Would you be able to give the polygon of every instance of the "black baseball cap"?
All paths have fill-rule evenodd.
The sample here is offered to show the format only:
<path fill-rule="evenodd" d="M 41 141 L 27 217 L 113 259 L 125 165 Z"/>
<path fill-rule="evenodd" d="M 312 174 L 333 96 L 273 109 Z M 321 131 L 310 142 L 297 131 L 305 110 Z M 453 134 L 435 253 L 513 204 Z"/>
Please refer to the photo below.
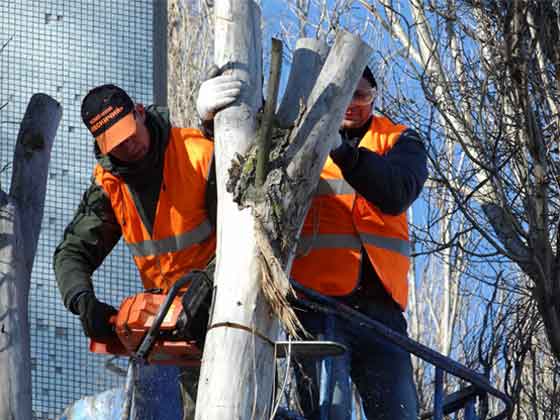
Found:
<path fill-rule="evenodd" d="M 132 100 L 124 90 L 112 84 L 106 84 L 93 89 L 84 97 L 81 107 L 81 112 L 82 120 L 94 137 L 100 149 L 101 153 L 106 154 L 119 144 L 136 133 L 136 122 L 134 116 L 134 104 Z"/>
<path fill-rule="evenodd" d="M 373 88 L 377 88 L 377 83 L 371 70 L 369 66 L 366 65 L 365 69 L 364 69 L 362 77 L 366 79 L 370 84 Z"/>

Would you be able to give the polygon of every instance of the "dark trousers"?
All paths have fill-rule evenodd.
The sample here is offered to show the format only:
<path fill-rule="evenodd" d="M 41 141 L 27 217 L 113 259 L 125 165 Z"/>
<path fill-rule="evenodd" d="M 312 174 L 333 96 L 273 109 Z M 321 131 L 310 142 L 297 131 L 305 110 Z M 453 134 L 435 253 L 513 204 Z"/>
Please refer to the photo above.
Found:
<path fill-rule="evenodd" d="M 349 350 L 345 355 L 318 361 L 307 359 L 296 360 L 295 367 L 298 397 L 305 417 L 309 420 L 352 420 L 351 379 L 356 386 L 361 397 L 365 414 L 368 420 L 412 420 L 418 418 L 418 405 L 410 355 L 396 346 L 372 334 L 371 330 L 352 324 L 335 316 L 301 310 L 299 317 L 306 330 L 319 340 L 332 340 L 345 345 Z M 377 320 L 403 335 L 407 334 L 406 322 L 400 308 L 391 300 L 381 300 L 373 301 L 354 297 L 349 301 L 343 302 L 352 306 L 367 316 Z M 333 383 L 329 387 L 327 376 Z"/>

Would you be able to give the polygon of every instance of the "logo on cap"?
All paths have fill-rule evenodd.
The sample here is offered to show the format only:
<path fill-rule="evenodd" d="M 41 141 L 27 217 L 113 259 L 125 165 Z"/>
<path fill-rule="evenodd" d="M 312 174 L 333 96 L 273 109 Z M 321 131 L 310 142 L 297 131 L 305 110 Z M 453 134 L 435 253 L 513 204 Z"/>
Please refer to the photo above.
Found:
<path fill-rule="evenodd" d="M 91 90 L 85 97 L 82 103 L 82 119 L 89 130 L 95 138 L 100 149 L 103 154 L 107 154 L 116 146 L 136 133 L 136 123 L 133 112 L 134 110 L 134 103 L 124 90 L 114 85 L 102 85 Z"/>

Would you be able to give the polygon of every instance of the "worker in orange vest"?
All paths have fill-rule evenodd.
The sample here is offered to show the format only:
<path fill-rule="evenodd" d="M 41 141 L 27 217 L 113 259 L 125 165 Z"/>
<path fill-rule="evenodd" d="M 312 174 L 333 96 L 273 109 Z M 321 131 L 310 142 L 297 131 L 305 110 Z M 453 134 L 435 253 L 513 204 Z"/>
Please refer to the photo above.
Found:
<path fill-rule="evenodd" d="M 377 94 L 377 83 L 370 69 L 366 67 L 344 116 L 340 130 L 341 140 L 333 146 L 322 172 L 319 184 L 303 227 L 291 275 L 295 281 L 306 287 L 335 298 L 403 335 L 408 334 L 403 312 L 406 308 L 408 292 L 407 274 L 409 269 L 410 248 L 407 210 L 419 195 L 427 176 L 427 159 L 424 145 L 416 132 L 385 117 L 371 114 Z M 321 407 L 319 403 L 320 363 L 302 359 L 296 363 L 297 388 L 305 418 L 312 420 L 323 418 L 351 420 L 352 402 L 344 396 L 351 395 L 349 377 L 357 387 L 367 419 L 417 419 L 418 406 L 410 355 L 398 347 L 338 318 L 306 310 L 297 312 L 303 326 L 316 337 L 339 342 L 349 348 L 346 354 L 330 361 L 334 384 L 330 407 Z"/>
<path fill-rule="evenodd" d="M 321 174 L 321 178 L 303 228 L 291 275 L 295 281 L 308 288 L 333 297 L 402 334 L 408 334 L 403 312 L 406 308 L 408 292 L 407 276 L 410 256 L 409 232 L 406 211 L 419 195 L 427 176 L 427 159 L 424 145 L 417 133 L 382 116 L 371 115 L 377 94 L 377 83 L 370 69 L 366 67 L 355 91 L 340 128 L 341 137 L 332 149 Z M 378 338 L 374 339 L 337 318 L 307 311 L 297 311 L 305 329 L 318 338 L 326 338 L 345 344 L 349 351 L 343 356 L 332 359 L 334 390 L 329 407 L 319 407 L 320 365 L 310 360 L 299 360 L 296 369 L 299 398 L 305 418 L 311 420 L 328 419 L 351 420 L 350 379 L 350 376 L 360 392 L 367 419 L 416 419 L 419 412 L 410 355 L 396 346 Z M 202 85 L 198 100 L 198 111 L 203 123 L 208 124 L 215 114 L 212 105 L 220 103 L 205 86 L 220 82 L 211 80 Z"/>
<path fill-rule="evenodd" d="M 205 269 L 215 254 L 215 212 L 216 204 L 215 179 L 209 178 L 214 144 L 195 129 L 171 127 L 167 109 L 154 106 L 146 108 L 141 104 L 135 104 L 125 91 L 114 85 L 102 85 L 91 90 L 83 100 L 81 110 L 83 121 L 95 139 L 94 149 L 97 160 L 92 181 L 54 254 L 54 270 L 64 304 L 73 313 L 79 316 L 85 335 L 94 339 L 104 339 L 114 334 L 108 319 L 116 313 L 116 309 L 98 298 L 93 286 L 92 276 L 122 236 L 131 253 L 145 289 L 156 288 L 167 290 L 180 278 L 194 269 Z M 139 420 L 161 420 L 183 418 L 183 405 L 180 397 L 179 368 L 172 366 L 144 366 L 140 371 L 135 393 L 135 418 Z M 185 419 L 194 419 L 194 401 L 199 372 L 191 371 L 183 376 L 187 394 Z M 238 82 L 232 82 L 234 94 L 239 88 Z M 203 316 L 200 322 L 200 329 L 207 327 Z"/>

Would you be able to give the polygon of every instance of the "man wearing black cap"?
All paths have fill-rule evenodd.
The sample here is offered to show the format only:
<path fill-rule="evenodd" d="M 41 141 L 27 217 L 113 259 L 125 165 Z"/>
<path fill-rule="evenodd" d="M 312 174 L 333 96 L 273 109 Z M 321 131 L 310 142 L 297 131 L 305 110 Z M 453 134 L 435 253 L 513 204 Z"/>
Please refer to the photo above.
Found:
<path fill-rule="evenodd" d="M 403 335 L 408 334 L 403 314 L 408 298 L 407 276 L 409 265 L 409 237 L 406 211 L 418 196 L 427 177 L 427 163 L 425 148 L 417 133 L 384 117 L 371 114 L 377 94 L 377 84 L 370 69 L 366 67 L 344 116 L 340 131 L 342 142 L 333 145 L 301 234 L 298 256 L 294 262 L 291 275 L 295 281 L 311 289 L 332 297 Z M 303 326 L 314 336 L 339 342 L 349 348 L 345 355 L 325 362 L 332 373 L 333 384 L 330 407 L 319 407 L 321 361 L 298 360 L 296 371 L 298 392 L 306 419 L 315 420 L 323 413 L 328 413 L 330 419 L 351 420 L 352 401 L 345 397 L 351 394 L 349 375 L 359 391 L 367 419 L 410 420 L 418 417 L 418 407 L 410 355 L 394 345 L 336 317 L 305 310 L 298 313 Z"/>
<path fill-rule="evenodd" d="M 426 150 L 417 133 L 382 116 L 372 115 L 373 105 L 377 95 L 377 82 L 367 66 L 344 116 L 340 129 L 340 137 L 333 146 L 322 173 L 318 188 L 303 228 L 291 275 L 294 280 L 306 287 L 333 297 L 402 334 L 407 335 L 404 313 L 407 297 L 407 274 L 409 266 L 409 241 L 406 211 L 418 196 L 427 177 Z M 371 339 L 368 333 L 335 317 L 303 309 L 297 313 L 305 329 L 319 339 L 334 340 L 347 346 L 349 352 L 326 362 L 332 376 L 332 395 L 322 395 L 331 402 L 328 407 L 319 405 L 321 362 L 298 360 L 296 365 L 297 385 L 301 406 L 306 419 L 315 420 L 322 418 L 348 420 L 352 419 L 349 376 L 359 390 L 367 419 L 405 420 L 417 418 L 418 407 L 410 357 L 405 351 L 379 338 Z M 213 82 L 202 83 L 199 95 L 198 112 L 203 121 L 212 119 L 214 105 L 221 104 L 210 88 Z"/>
<path fill-rule="evenodd" d="M 99 300 L 94 290 L 91 276 L 122 237 L 131 252 L 145 289 L 157 288 L 167 290 L 180 278 L 194 269 L 204 270 L 215 254 L 215 231 L 209 197 L 215 196 L 208 176 L 213 150 L 212 142 L 204 137 L 199 130 L 171 127 L 167 109 L 153 106 L 146 108 L 141 104 L 135 104 L 125 91 L 115 85 L 104 85 L 92 89 L 83 100 L 81 110 L 83 121 L 95 139 L 94 152 L 97 160 L 92 181 L 54 254 L 54 270 L 64 304 L 73 313 L 79 316 L 85 335 L 93 339 L 102 340 L 114 335 L 109 319 L 117 312 L 114 307 Z M 140 370 L 136 393 L 136 418 L 141 420 L 182 418 L 183 413 L 178 379 L 179 371 L 176 367 L 148 366 Z M 186 375 L 191 380 L 186 383 L 192 397 L 196 395 L 196 375 Z M 193 418 L 194 408 L 192 403 L 186 417 Z"/>

